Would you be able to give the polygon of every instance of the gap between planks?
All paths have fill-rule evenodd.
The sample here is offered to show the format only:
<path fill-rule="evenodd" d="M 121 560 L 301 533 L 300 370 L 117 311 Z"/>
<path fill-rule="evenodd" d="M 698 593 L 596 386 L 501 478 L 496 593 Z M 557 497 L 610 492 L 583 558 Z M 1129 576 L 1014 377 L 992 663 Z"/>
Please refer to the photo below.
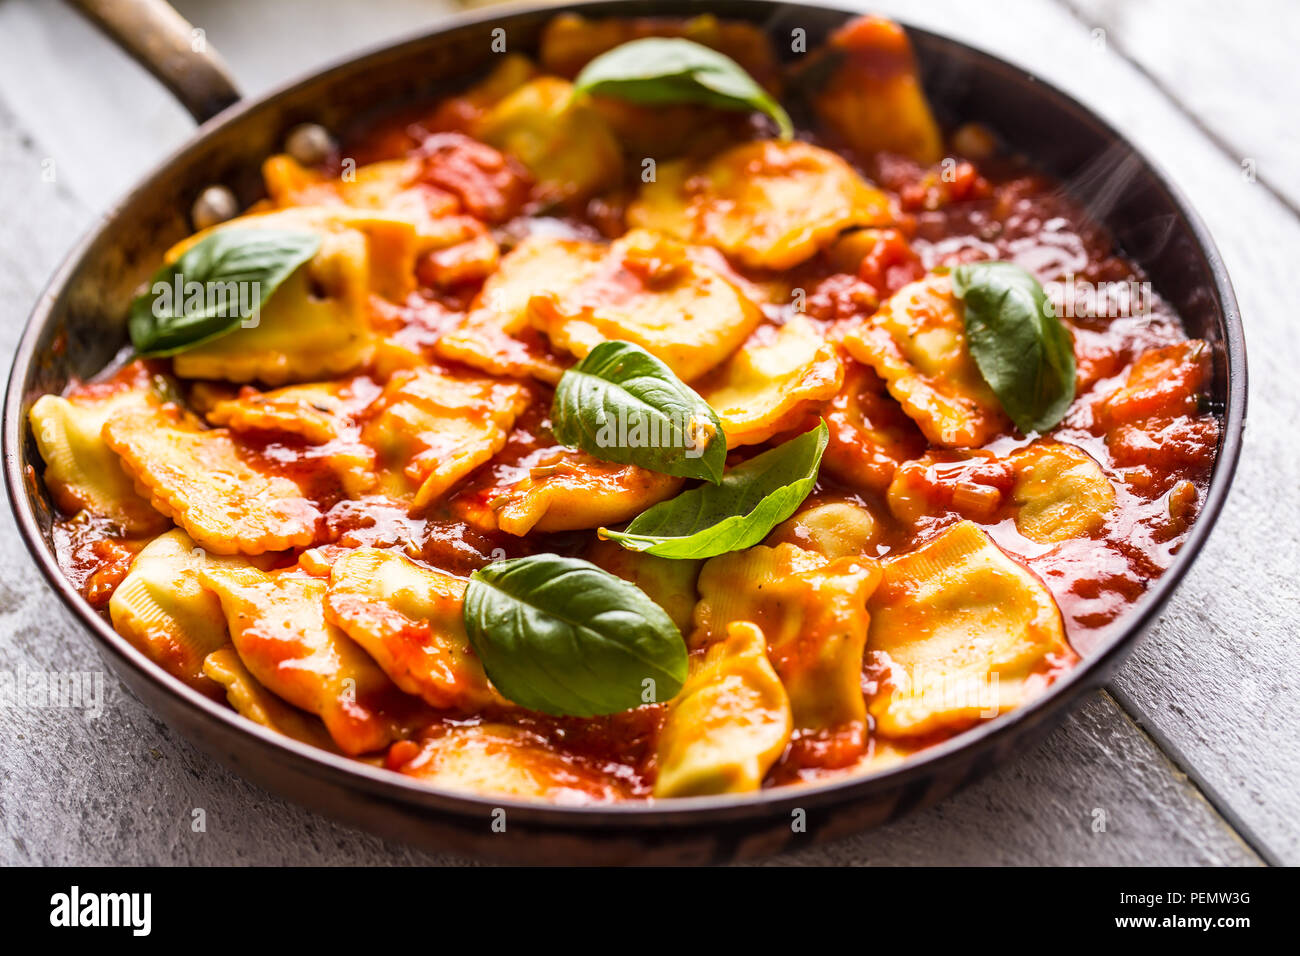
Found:
<path fill-rule="evenodd" d="M 1135 732 L 1147 739 L 1154 750 L 1159 753 L 1170 766 L 1171 771 L 1186 778 L 1191 788 L 1222 821 L 1225 827 L 1251 852 L 1269 866 L 1282 866 L 1284 862 L 1270 850 L 1265 843 L 1208 781 L 1204 776 L 1197 771 L 1180 748 L 1154 724 L 1149 724 L 1144 718 L 1141 707 L 1121 689 L 1109 683 L 1098 691 L 1114 704 L 1119 714 L 1134 728 Z"/>

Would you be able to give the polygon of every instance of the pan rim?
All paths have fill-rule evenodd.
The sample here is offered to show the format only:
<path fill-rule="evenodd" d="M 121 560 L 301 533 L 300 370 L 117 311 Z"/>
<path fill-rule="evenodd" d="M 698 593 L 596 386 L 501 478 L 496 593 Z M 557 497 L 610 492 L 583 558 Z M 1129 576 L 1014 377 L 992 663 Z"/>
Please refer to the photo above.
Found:
<path fill-rule="evenodd" d="M 1248 389 L 1245 344 L 1239 308 L 1224 262 L 1203 221 L 1168 174 L 1101 117 L 1063 90 L 1006 60 L 955 39 L 898 21 L 912 35 L 960 49 L 988 68 L 1028 77 L 1062 108 L 1128 148 L 1184 220 L 1212 283 L 1223 314 L 1227 398 L 1223 412 L 1223 432 L 1204 506 L 1173 562 L 1095 649 L 1040 696 L 1017 709 L 909 757 L 898 766 L 859 776 L 832 777 L 822 782 L 765 789 L 751 795 L 698 797 L 572 807 L 439 789 L 392 772 L 302 744 L 252 722 L 171 677 L 111 629 L 62 574 L 24 491 L 25 389 L 40 337 L 86 254 L 112 223 L 162 176 L 215 133 L 334 73 L 462 29 L 526 14 L 574 12 L 634 15 L 653 9 L 669 16 L 692 7 L 678 0 L 593 0 L 552 6 L 526 2 L 444 17 L 436 28 L 417 31 L 336 60 L 282 84 L 253 99 L 242 99 L 200 126 L 187 141 L 163 159 L 91 225 L 57 267 L 32 308 L 17 347 L 5 397 L 2 437 L 6 489 L 23 542 L 54 592 L 96 640 L 97 650 L 178 700 L 197 719 L 214 720 L 230 733 L 256 740 L 262 757 L 291 762 L 295 770 L 405 805 L 481 820 L 503 807 L 519 822 L 570 827 L 633 826 L 658 829 L 768 817 L 793 808 L 845 803 L 874 792 L 897 791 L 931 777 L 949 763 L 984 750 L 1011 736 L 1024 723 L 1062 719 L 1087 687 L 1101 683 L 1133 649 L 1176 590 L 1212 532 L 1227 499 L 1241 453 Z M 768 8 L 774 13 L 791 5 L 774 0 L 745 0 L 709 8 L 722 18 L 739 9 Z M 849 17 L 861 12 L 817 3 L 804 9 Z"/>

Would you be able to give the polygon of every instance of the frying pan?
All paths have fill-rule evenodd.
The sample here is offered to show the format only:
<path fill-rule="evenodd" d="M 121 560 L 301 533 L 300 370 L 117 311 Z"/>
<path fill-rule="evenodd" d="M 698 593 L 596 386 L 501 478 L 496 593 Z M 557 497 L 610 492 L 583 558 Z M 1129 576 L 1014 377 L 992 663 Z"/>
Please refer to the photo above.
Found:
<path fill-rule="evenodd" d="M 191 140 L 142 180 L 66 258 L 34 307 L 16 353 L 5 402 L 3 425 L 4 466 L 9 496 L 27 546 L 57 595 L 85 626 L 108 665 L 135 694 L 199 747 L 267 789 L 356 826 L 431 849 L 533 863 L 692 863 L 750 858 L 835 838 L 932 804 L 1042 739 L 1086 693 L 1109 677 L 1157 616 L 1205 542 L 1222 507 L 1239 457 L 1247 394 L 1245 350 L 1238 308 L 1222 261 L 1201 221 L 1175 187 L 1112 128 L 1067 95 L 1011 65 L 945 37 L 909 28 L 929 95 L 941 119 L 983 122 L 1069 189 L 1147 272 L 1157 290 L 1180 312 L 1190 335 L 1209 341 L 1213 357 L 1211 400 L 1222 421 L 1221 441 L 1204 508 L 1173 564 L 1109 635 L 1039 699 L 873 776 L 767 790 L 751 796 L 692 798 L 647 805 L 559 807 L 435 790 L 381 769 L 324 753 L 255 725 L 171 678 L 116 634 L 60 574 L 50 531 L 56 514 L 41 480 L 42 463 L 27 425 L 27 411 L 35 398 L 95 373 L 126 343 L 125 318 L 130 297 L 170 245 L 190 232 L 187 211 L 204 187 L 223 182 L 246 204 L 260 196 L 259 165 L 294 125 L 310 120 L 340 131 L 380 109 L 445 94 L 471 81 L 490 66 L 492 30 L 503 27 L 511 51 L 534 52 L 543 24 L 558 12 L 574 9 L 590 17 L 698 14 L 702 7 L 692 0 L 623 0 L 478 12 L 442 20 L 435 30 L 348 59 L 251 101 L 242 99 L 215 53 L 193 51 L 189 25 L 160 0 L 75 0 L 78 5 L 165 83 L 202 125 Z M 708 12 L 761 25 L 786 50 L 791 29 L 804 28 L 810 50 L 852 14 L 834 9 L 754 0 L 712 0 Z"/>

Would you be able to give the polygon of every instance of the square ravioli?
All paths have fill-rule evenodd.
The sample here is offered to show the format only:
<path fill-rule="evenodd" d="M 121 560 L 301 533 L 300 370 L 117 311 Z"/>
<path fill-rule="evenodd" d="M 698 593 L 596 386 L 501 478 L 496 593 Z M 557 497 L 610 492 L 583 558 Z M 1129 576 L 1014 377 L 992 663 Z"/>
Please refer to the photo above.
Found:
<path fill-rule="evenodd" d="M 131 478 L 122 468 L 118 456 L 105 442 L 102 434 L 105 423 L 116 414 L 130 408 L 148 408 L 152 403 L 150 393 L 144 388 L 119 386 L 69 398 L 52 395 L 41 396 L 31 407 L 29 417 L 34 439 L 46 464 L 44 480 L 58 506 L 72 515 L 84 509 L 109 519 L 122 531 L 129 534 L 157 533 L 167 526 L 166 518 L 151 506 L 147 498 L 138 493 Z"/>
<path fill-rule="evenodd" d="M 389 768 L 443 789 L 487 795 L 542 800 L 559 805 L 573 806 L 620 801 L 630 796 L 629 788 L 618 776 L 577 757 L 558 751 L 542 737 L 514 725 L 487 722 L 469 726 L 450 726 L 440 733 L 431 733 L 421 742 L 400 742 L 390 750 L 386 763 Z"/>
<path fill-rule="evenodd" d="M 472 713 L 488 705 L 508 706 L 493 690 L 469 643 L 463 620 L 465 580 L 417 564 L 398 553 L 370 548 L 361 548 L 344 553 L 332 566 L 325 604 L 326 618 L 365 650 L 404 692 L 419 696 L 433 707 Z"/>
<path fill-rule="evenodd" d="M 233 645 L 227 644 L 209 654 L 203 661 L 202 669 L 205 677 L 223 690 L 231 707 L 243 717 L 295 740 L 335 753 L 341 753 L 320 719 L 286 703 L 259 683 L 243 663 Z"/>
<path fill-rule="evenodd" d="M 695 384 L 695 389 L 718 414 L 729 447 L 762 442 L 796 425 L 810 407 L 835 395 L 843 379 L 843 367 L 836 350 L 804 316 L 795 316 L 782 327 L 761 326 L 738 352 L 732 355 L 723 365 Z"/>
<path fill-rule="evenodd" d="M 343 438 L 350 430 L 351 418 L 378 396 L 379 388 L 369 378 L 359 377 L 355 379 L 304 384 L 263 392 L 245 386 L 235 397 L 217 397 L 206 410 L 205 416 L 209 424 L 227 426 L 236 432 L 269 431 L 296 435 L 311 443 L 321 444 Z"/>
<path fill-rule="evenodd" d="M 258 683 L 287 702 L 321 718 L 335 743 L 346 754 L 356 755 L 381 749 L 432 718 L 420 704 L 402 693 L 364 651 L 324 617 L 325 581 L 294 568 L 265 572 L 251 566 L 239 567 L 204 565 L 199 571 L 201 583 L 218 597 L 237 655 Z"/>
<path fill-rule="evenodd" d="M 104 439 L 154 507 L 177 522 L 198 544 L 218 554 L 254 554 L 306 546 L 315 540 L 322 513 L 295 481 L 255 464 L 227 429 L 203 429 L 192 417 L 171 405 L 128 409 L 113 415 L 103 428 Z"/>
<path fill-rule="evenodd" d="M 591 529 L 627 522 L 646 509 L 678 492 L 684 480 L 635 466 L 600 461 L 587 453 L 561 446 L 549 446 L 528 454 L 517 463 L 460 492 L 452 501 L 452 513 L 481 532 L 500 531 L 521 537 L 533 530 L 547 532 Z"/>
<path fill-rule="evenodd" d="M 772 547 L 763 545 L 709 559 L 701 571 L 692 646 L 706 645 L 724 638 L 731 623 L 745 620 L 758 626 L 766 637 L 769 658 L 788 693 L 796 729 L 827 732 L 848 730 L 862 748 L 866 741 L 866 712 L 861 686 L 862 660 L 868 625 L 867 600 L 880 578 L 879 564 L 871 558 L 843 558 L 831 561 L 818 554 L 788 543 Z"/>
<path fill-rule="evenodd" d="M 533 295 L 527 311 L 533 325 L 545 333 L 554 345 L 581 358 L 604 340 L 623 340 L 635 343 L 663 361 L 685 382 L 696 378 L 723 362 L 748 337 L 762 319 L 761 309 L 728 277 L 711 266 L 706 255 L 672 239 L 636 229 L 613 243 L 596 268 L 578 283 Z"/>
<path fill-rule="evenodd" d="M 789 743 L 793 728 L 789 696 L 768 659 L 764 632 L 750 621 L 736 621 L 728 626 L 726 637 L 711 644 L 704 653 L 695 656 L 687 682 L 669 705 L 657 746 L 659 770 L 653 794 L 657 797 L 697 796 L 710 794 L 758 791 L 767 772 Z"/>
<path fill-rule="evenodd" d="M 367 238 L 356 229 L 321 229 L 321 248 L 313 259 L 290 274 L 263 305 L 255 322 L 182 352 L 173 359 L 176 375 L 188 378 L 225 378 L 230 381 L 263 381 L 272 386 L 343 373 L 367 363 L 374 351 L 374 337 L 369 321 L 370 270 Z M 264 223 L 286 229 L 303 228 L 302 222 L 293 219 Z M 270 213 L 249 219 L 272 220 L 287 213 Z"/>
<path fill-rule="evenodd" d="M 381 468 L 380 490 L 410 503 L 412 510 L 422 509 L 443 495 L 450 487 L 495 455 L 505 444 L 515 420 L 532 401 L 532 392 L 522 383 L 459 375 L 435 368 L 425 368 L 395 373 L 388 383 L 361 432 L 361 441 L 374 450 Z"/>
<path fill-rule="evenodd" d="M 538 235 L 527 238 L 501 259 L 499 269 L 488 278 L 465 316 L 436 342 L 435 351 L 444 360 L 460 362 L 491 374 L 515 377 L 533 377 L 553 384 L 561 377 L 566 363 L 554 354 L 544 336 L 529 324 L 528 304 L 540 288 L 557 294 L 592 273 L 605 253 L 600 243 Z"/>
<path fill-rule="evenodd" d="M 975 523 L 962 520 L 919 548 L 884 562 L 883 577 L 869 602 L 870 626 L 867 651 L 881 677 L 868 706 L 880 735 L 890 738 L 917 738 L 944 731 L 954 732 L 1017 707 L 1028 697 L 1046 687 L 1049 671 L 1070 666 L 1075 656 L 1066 640 L 1061 614 L 1051 593 L 1038 578 L 1003 552 Z"/>
<path fill-rule="evenodd" d="M 894 218 L 887 196 L 867 183 L 851 166 L 836 154 L 804 142 L 757 141 L 730 148 L 697 167 L 687 159 L 659 165 L 655 179 L 643 187 L 640 197 L 628 210 L 628 221 L 631 226 L 657 230 L 685 241 L 713 245 L 737 262 L 754 269 L 789 269 L 830 245 L 841 232 L 851 227 L 888 225 Z"/>
<path fill-rule="evenodd" d="M 997 398 L 980 373 L 966 342 L 964 314 L 947 275 L 934 274 L 900 288 L 876 313 L 851 325 L 843 336 L 843 343 L 853 357 L 873 368 L 886 383 L 888 390 L 931 443 L 948 447 L 970 447 L 982 445 L 1011 426 Z"/>
<path fill-rule="evenodd" d="M 227 334 L 182 351 L 172 360 L 179 376 L 281 385 L 340 374 L 362 367 L 374 354 L 376 338 L 370 322 L 370 295 L 386 295 L 400 302 L 415 285 L 416 235 L 412 225 L 399 219 L 318 209 L 295 209 L 240 217 L 230 228 L 277 228 L 317 232 L 321 237 L 320 249 L 310 261 L 293 272 L 266 300 L 255 320 Z M 200 233 L 168 252 L 170 262 L 209 233 Z"/>

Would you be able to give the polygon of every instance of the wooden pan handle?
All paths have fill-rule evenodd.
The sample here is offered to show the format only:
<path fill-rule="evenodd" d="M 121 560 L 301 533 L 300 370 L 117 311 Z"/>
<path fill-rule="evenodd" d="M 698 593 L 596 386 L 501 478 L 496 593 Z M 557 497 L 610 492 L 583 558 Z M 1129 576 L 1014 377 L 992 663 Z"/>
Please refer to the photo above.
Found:
<path fill-rule="evenodd" d="M 200 124 L 238 100 L 240 95 L 225 63 L 207 43 L 201 32 L 197 31 L 164 0 L 67 0 L 113 40 L 160 81 Z"/>

